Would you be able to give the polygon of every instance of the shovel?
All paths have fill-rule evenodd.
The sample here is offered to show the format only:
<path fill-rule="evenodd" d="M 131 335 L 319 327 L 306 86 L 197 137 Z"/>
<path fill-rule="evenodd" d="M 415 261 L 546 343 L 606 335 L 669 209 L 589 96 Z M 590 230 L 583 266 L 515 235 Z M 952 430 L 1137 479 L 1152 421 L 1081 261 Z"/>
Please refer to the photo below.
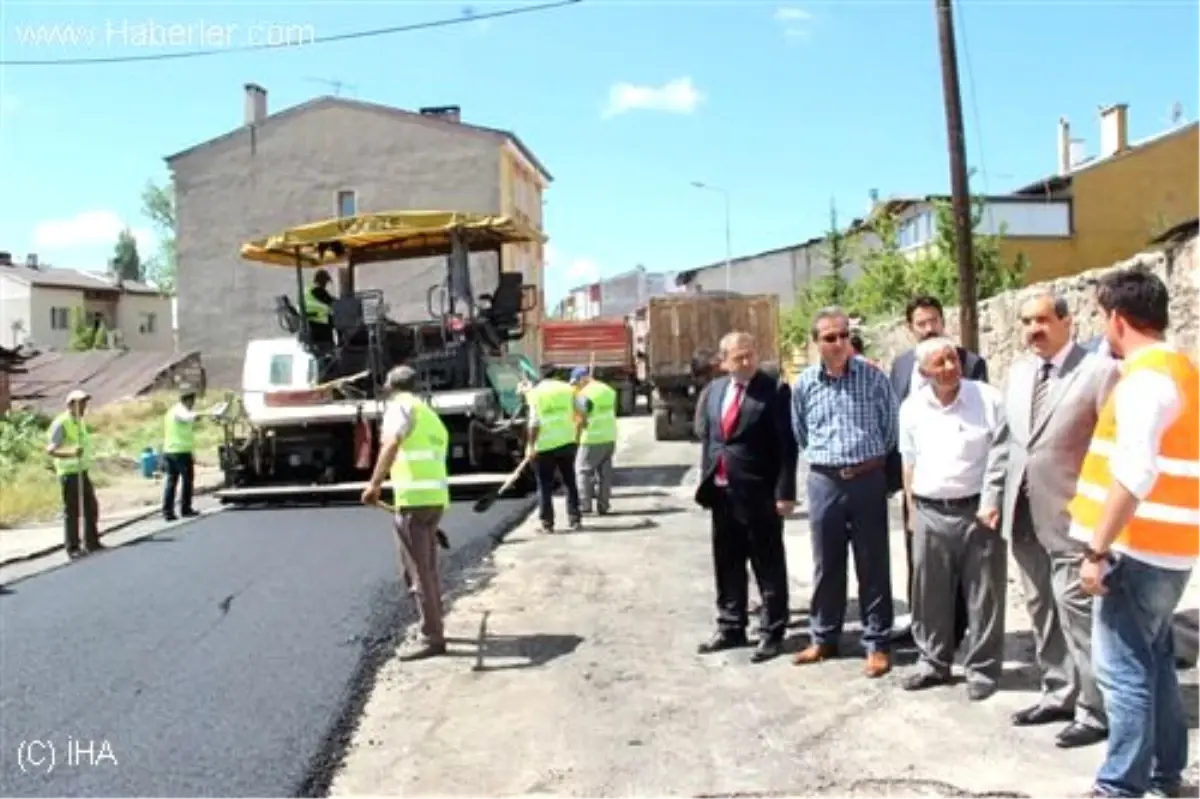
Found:
<path fill-rule="evenodd" d="M 490 509 L 498 500 L 503 493 L 511 488 L 520 477 L 530 462 L 528 455 L 518 465 L 505 482 L 476 501 L 473 506 L 473 512 L 478 513 L 483 513 Z"/>

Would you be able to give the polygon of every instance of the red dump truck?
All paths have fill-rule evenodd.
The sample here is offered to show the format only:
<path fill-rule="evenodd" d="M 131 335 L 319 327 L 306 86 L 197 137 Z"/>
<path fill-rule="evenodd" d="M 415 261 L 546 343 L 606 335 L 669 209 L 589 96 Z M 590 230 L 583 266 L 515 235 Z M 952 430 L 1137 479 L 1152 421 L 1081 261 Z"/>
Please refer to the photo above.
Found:
<path fill-rule="evenodd" d="M 550 367 L 564 379 L 572 368 L 591 366 L 595 377 L 615 388 L 619 392 L 618 415 L 625 416 L 634 414 L 639 387 L 631 329 L 624 318 L 599 318 L 584 320 L 544 320 L 541 325 L 542 337 L 541 363 L 543 368 Z"/>

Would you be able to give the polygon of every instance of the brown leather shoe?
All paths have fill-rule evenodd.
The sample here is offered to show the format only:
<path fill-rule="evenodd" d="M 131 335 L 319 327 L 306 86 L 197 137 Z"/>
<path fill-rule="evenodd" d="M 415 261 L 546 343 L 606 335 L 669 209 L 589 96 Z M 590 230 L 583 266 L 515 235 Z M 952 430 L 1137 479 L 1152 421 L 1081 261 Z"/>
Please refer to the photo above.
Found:
<path fill-rule="evenodd" d="M 888 673 L 891 669 L 891 662 L 888 653 L 876 651 L 868 654 L 864 670 L 865 675 L 869 678 L 878 678 Z"/>
<path fill-rule="evenodd" d="M 796 653 L 793 657 L 793 665 L 807 665 L 821 662 L 836 656 L 837 652 L 836 647 L 829 644 L 813 644 Z"/>

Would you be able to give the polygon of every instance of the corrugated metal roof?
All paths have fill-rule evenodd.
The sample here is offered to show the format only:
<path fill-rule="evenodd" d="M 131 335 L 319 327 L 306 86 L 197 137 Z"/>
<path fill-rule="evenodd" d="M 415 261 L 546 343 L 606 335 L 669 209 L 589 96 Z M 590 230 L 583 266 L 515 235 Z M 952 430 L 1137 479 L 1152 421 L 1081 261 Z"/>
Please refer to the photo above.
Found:
<path fill-rule="evenodd" d="M 12 376 L 12 392 L 14 404 L 29 406 L 48 413 L 56 411 L 62 407 L 66 396 L 73 389 L 80 388 L 92 395 L 92 405 L 99 406 L 140 395 L 154 388 L 164 374 L 184 361 L 198 357 L 198 352 L 181 353 L 110 350 L 95 350 L 86 352 L 48 352 L 32 358 L 23 365 L 27 372 Z"/>
<path fill-rule="evenodd" d="M 120 287 L 102 275 L 71 269 L 63 269 L 46 266 L 35 268 L 15 264 L 9 265 L 0 265 L 0 274 L 7 275 L 36 286 L 64 288 L 98 291 L 120 291 L 133 294 L 160 294 L 159 290 L 147 284 L 136 281 L 123 281 Z"/>

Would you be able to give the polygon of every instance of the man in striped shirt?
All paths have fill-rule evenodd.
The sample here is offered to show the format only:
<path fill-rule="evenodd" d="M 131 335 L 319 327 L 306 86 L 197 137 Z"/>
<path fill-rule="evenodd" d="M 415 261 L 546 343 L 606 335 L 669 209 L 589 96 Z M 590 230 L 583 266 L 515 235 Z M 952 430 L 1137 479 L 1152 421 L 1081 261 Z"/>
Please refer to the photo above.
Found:
<path fill-rule="evenodd" d="M 809 466 L 807 493 L 814 563 L 814 584 L 810 614 L 811 644 L 793 658 L 796 665 L 816 663 L 836 655 L 845 617 L 848 549 L 853 551 L 864 632 L 862 640 L 867 652 L 865 674 L 875 679 L 891 670 L 889 650 L 893 613 L 890 567 L 887 485 L 884 465 L 887 452 L 897 445 L 898 402 L 886 374 L 852 354 L 848 316 L 839 308 L 826 308 L 815 316 L 811 333 L 820 353 L 820 362 L 801 372 L 792 391 L 792 422 L 797 442 Z"/>

